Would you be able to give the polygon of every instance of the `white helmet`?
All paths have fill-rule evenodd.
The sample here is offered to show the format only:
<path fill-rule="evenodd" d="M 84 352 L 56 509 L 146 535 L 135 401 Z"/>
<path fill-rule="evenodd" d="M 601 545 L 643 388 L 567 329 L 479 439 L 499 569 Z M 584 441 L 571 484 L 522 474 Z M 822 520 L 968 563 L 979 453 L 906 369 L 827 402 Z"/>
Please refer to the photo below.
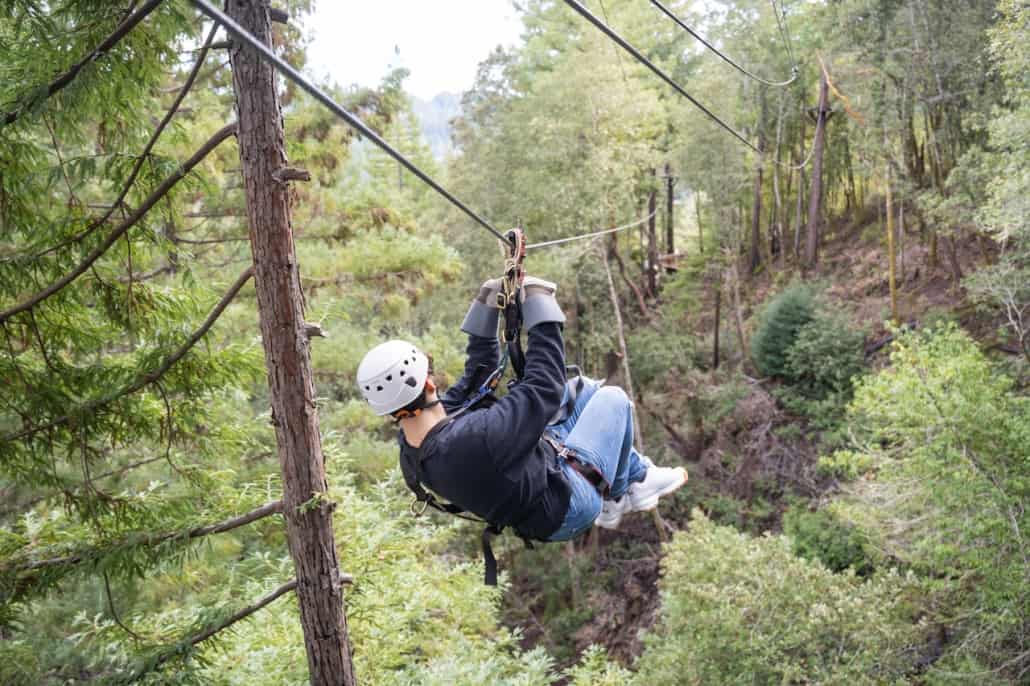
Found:
<path fill-rule="evenodd" d="M 358 367 L 357 380 L 361 392 L 374 411 L 380 416 L 392 413 L 404 407 L 419 397 L 428 377 L 429 362 L 427 356 L 410 343 L 398 340 L 391 340 L 375 347 L 366 354 Z"/>

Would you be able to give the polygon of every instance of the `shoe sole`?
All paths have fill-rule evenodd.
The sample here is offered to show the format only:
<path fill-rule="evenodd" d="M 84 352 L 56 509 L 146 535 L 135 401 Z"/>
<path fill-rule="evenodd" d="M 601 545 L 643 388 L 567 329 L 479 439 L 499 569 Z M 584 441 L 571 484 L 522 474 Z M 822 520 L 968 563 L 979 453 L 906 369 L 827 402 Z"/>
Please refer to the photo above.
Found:
<path fill-rule="evenodd" d="M 684 476 L 682 480 L 671 484 L 664 489 L 651 496 L 645 501 L 638 503 L 632 500 L 633 512 L 645 511 L 649 511 L 656 508 L 660 498 L 674 492 L 686 484 L 689 479 L 689 475 L 685 469 L 683 471 Z"/>
<path fill-rule="evenodd" d="M 616 519 L 612 521 L 601 521 L 600 517 L 594 521 L 594 524 L 599 527 L 611 530 L 617 530 L 621 522 L 622 518 L 621 516 Z"/>

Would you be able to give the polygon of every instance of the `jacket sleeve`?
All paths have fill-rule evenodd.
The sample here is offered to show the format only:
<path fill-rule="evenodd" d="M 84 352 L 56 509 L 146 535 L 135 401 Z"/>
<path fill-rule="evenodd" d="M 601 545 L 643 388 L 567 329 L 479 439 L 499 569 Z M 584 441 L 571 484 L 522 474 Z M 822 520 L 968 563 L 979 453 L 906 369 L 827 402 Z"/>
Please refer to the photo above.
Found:
<path fill-rule="evenodd" d="M 481 378 L 480 369 L 484 367 L 490 372 L 495 369 L 499 361 L 499 350 L 497 338 L 486 338 L 474 335 L 469 335 L 466 350 L 466 361 L 462 377 L 445 392 L 441 398 L 441 402 L 446 410 L 450 412 L 460 407 L 471 393 L 476 390 L 473 386 L 477 376 Z"/>
<path fill-rule="evenodd" d="M 487 446 L 498 467 L 503 469 L 532 451 L 543 434 L 549 421 L 560 405 L 565 381 L 565 365 L 564 348 L 560 323 L 546 321 L 529 330 L 525 369 L 522 381 L 514 386 L 508 394 L 488 409 L 485 421 Z"/>

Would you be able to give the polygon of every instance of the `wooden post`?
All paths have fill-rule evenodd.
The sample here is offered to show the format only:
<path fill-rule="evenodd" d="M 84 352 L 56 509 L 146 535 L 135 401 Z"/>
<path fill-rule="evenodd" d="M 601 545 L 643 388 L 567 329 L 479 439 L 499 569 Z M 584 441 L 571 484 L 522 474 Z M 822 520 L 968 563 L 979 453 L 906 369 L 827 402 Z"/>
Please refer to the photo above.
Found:
<path fill-rule="evenodd" d="M 311 683 L 316 686 L 353 686 L 355 679 L 344 610 L 341 576 L 332 527 L 333 503 L 329 502 L 310 361 L 309 341 L 305 331 L 302 292 L 292 233 L 288 185 L 275 177 L 287 166 L 282 115 L 272 67 L 249 48 L 235 42 L 230 54 L 238 120 L 238 141 L 247 208 L 261 333 L 266 362 L 272 411 L 271 420 L 275 429 L 283 486 L 283 515 L 286 523 L 288 547 L 296 569 L 298 601 Z M 228 0 L 227 13 L 265 44 L 271 44 L 270 0 Z"/>
<path fill-rule="evenodd" d="M 667 163 L 665 164 L 666 194 L 666 243 L 667 253 L 671 256 L 675 254 L 674 225 L 674 188 L 675 180 L 671 173 L 671 166 Z M 667 271 L 674 271 L 671 268 Z"/>
<path fill-rule="evenodd" d="M 816 128 L 812 160 L 813 166 L 810 191 L 806 243 L 804 261 L 807 268 L 814 267 L 817 261 L 819 244 L 819 226 L 822 192 L 822 175 L 823 157 L 825 142 L 825 126 L 828 119 L 827 103 L 828 99 L 828 84 L 826 75 L 824 70 L 820 76 L 820 89 L 817 114 L 815 118 L 816 122 Z"/>
<path fill-rule="evenodd" d="M 656 183 L 656 170 L 652 168 L 651 173 L 653 182 L 648 201 L 648 212 L 649 216 L 648 225 L 648 268 L 647 272 L 649 292 L 652 297 L 657 297 L 658 257 L 658 250 L 656 232 L 657 192 L 654 183 Z"/>

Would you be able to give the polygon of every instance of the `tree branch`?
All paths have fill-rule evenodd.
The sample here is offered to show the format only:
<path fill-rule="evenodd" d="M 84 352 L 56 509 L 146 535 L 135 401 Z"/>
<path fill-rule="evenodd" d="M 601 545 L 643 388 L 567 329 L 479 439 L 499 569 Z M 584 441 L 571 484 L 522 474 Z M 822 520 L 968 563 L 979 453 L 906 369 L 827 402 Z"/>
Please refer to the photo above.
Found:
<path fill-rule="evenodd" d="M 299 583 L 294 579 L 284 584 L 269 594 L 263 597 L 253 604 L 243 608 L 219 623 L 206 629 L 192 637 L 186 639 L 183 643 L 193 646 L 197 645 L 245 618 L 257 612 L 287 593 L 294 591 Z M 169 660 L 182 653 L 181 649 L 177 648 L 161 654 L 147 671 L 155 670 Z M 136 673 L 135 678 L 141 677 L 143 673 Z"/>
<path fill-rule="evenodd" d="M 75 414 L 69 414 L 42 425 L 35 425 L 17 433 L 6 435 L 0 439 L 0 443 L 21 439 L 39 432 L 57 427 L 67 423 L 78 414 L 95 410 L 120 398 L 132 394 L 159 379 L 193 347 L 206 334 L 242 288 L 253 275 L 253 266 L 244 271 L 233 285 L 217 304 L 200 327 L 177 349 L 170 355 L 155 369 L 139 376 L 134 382 L 110 395 L 81 405 Z"/>
<path fill-rule="evenodd" d="M 92 266 L 118 239 L 138 222 L 148 211 L 215 148 L 236 131 L 236 124 L 232 123 L 224 127 L 215 134 L 189 159 L 174 173 L 170 176 L 118 227 L 73 270 L 27 300 L 5 311 L 0 314 L 0 324 L 15 315 L 28 310 L 55 294 L 71 283 Z"/>
<path fill-rule="evenodd" d="M 109 206 L 104 214 L 94 220 L 81 232 L 34 256 L 35 259 L 52 253 L 69 244 L 79 242 L 105 223 L 122 204 L 133 186 L 143 165 L 161 134 L 176 113 L 187 94 L 194 84 L 211 46 L 215 35 L 220 26 L 217 22 L 212 27 L 191 71 L 181 89 L 162 120 L 154 131 L 134 164 L 129 176 L 116 200 Z"/>
<path fill-rule="evenodd" d="M 44 99 L 52 96 L 70 84 L 85 66 L 101 57 L 117 44 L 128 33 L 161 4 L 163 0 L 149 0 L 143 6 L 120 23 L 117 28 L 88 55 L 54 80 L 49 85 Z M 31 103 L 27 103 L 5 114 L 0 125 L 0 129 L 16 121 Z"/>
<path fill-rule="evenodd" d="M 223 533 L 246 525 L 271 515 L 281 513 L 282 509 L 282 501 L 272 501 L 243 515 L 224 520 L 218 523 L 194 528 L 185 533 L 180 531 L 167 532 L 146 538 L 139 543 L 143 545 L 154 546 L 172 539 L 179 538 L 190 540 L 214 534 Z M 30 571 L 82 563 L 86 558 L 85 554 L 76 554 L 67 556 L 36 561 L 15 567 L 15 571 Z"/>

